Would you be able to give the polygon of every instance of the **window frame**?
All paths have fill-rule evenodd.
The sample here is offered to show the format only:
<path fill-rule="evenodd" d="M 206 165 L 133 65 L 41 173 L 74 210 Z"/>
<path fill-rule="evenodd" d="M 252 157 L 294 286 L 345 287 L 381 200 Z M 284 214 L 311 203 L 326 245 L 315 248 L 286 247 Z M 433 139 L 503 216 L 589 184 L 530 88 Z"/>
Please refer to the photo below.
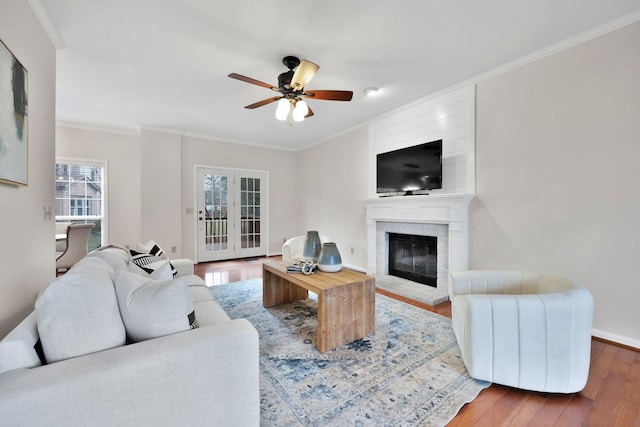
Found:
<path fill-rule="evenodd" d="M 55 222 L 70 222 L 77 221 L 82 222 L 101 221 L 101 232 L 100 237 L 102 246 L 108 242 L 108 218 L 107 214 L 108 210 L 108 162 L 105 160 L 78 158 L 57 157 L 55 160 L 56 164 L 55 172 L 59 171 L 57 165 L 76 166 L 102 167 L 101 209 L 100 215 L 57 215 L 57 209 L 58 203 L 57 190 L 55 190 L 54 195 L 56 202 L 55 207 Z M 86 201 L 83 203 L 82 210 L 89 210 L 89 203 L 88 199 L 81 199 Z M 69 200 L 79 200 L 78 198 L 70 197 Z M 54 175 L 54 182 L 58 177 Z"/>

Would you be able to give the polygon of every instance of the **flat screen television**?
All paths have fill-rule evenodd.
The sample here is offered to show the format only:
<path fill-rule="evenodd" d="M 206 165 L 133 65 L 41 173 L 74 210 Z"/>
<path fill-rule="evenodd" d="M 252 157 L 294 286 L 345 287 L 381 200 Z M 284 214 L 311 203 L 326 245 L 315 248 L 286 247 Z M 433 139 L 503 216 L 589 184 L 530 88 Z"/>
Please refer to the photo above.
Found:
<path fill-rule="evenodd" d="M 380 195 L 403 195 L 426 194 L 430 190 L 442 188 L 442 139 L 406 148 L 378 154 L 376 159 L 377 183 L 377 188 L 376 192 Z"/>

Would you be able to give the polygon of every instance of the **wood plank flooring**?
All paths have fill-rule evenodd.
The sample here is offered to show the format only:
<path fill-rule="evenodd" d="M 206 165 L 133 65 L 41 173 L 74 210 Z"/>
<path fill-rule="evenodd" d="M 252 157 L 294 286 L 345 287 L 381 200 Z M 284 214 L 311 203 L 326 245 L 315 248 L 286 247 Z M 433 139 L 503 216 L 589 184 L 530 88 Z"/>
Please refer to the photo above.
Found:
<path fill-rule="evenodd" d="M 547 426 L 640 427 L 640 351 L 593 338 L 589 380 L 584 390 L 575 394 L 536 393 L 493 384 L 482 392 L 474 401 L 464 406 L 458 414 L 448 425 L 452 427 L 482 426 L 493 427 L 504 426 L 515 427 L 526 426 L 530 427 Z M 208 286 L 212 286 L 262 277 L 262 263 L 267 260 L 277 260 L 281 257 L 259 258 L 196 264 L 195 273 L 204 279 Z M 378 289 L 378 293 L 451 318 L 451 307 L 449 301 L 434 307 Z"/>

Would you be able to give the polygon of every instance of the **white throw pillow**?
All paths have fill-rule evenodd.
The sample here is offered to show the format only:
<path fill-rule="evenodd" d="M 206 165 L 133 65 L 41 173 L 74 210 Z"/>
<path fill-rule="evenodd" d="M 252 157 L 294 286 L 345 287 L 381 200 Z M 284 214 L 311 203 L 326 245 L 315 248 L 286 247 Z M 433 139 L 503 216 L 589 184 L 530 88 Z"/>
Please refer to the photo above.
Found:
<path fill-rule="evenodd" d="M 96 257 L 85 257 L 64 275 L 51 282 L 39 295 L 35 304 L 37 327 L 45 357 L 49 363 L 124 345 L 126 340 L 125 330 L 120 314 L 112 280 L 113 270 L 105 261 Z"/>
<path fill-rule="evenodd" d="M 120 310 L 129 339 L 136 342 L 187 330 L 193 327 L 188 316 L 193 316 L 194 307 L 185 282 L 180 278 L 169 280 L 157 280 L 123 270 L 117 270 L 115 277 L 115 288 Z"/>

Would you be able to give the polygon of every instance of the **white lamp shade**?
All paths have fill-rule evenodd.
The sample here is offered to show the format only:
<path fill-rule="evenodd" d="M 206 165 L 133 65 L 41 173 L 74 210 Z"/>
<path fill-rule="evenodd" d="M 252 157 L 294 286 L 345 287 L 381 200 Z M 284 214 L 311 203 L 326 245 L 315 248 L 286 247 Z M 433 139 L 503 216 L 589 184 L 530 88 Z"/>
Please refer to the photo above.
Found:
<path fill-rule="evenodd" d="M 287 119 L 290 109 L 290 103 L 288 99 L 284 98 L 283 98 L 278 101 L 278 104 L 275 115 L 277 120 L 284 121 Z"/>
<path fill-rule="evenodd" d="M 309 111 L 308 106 L 305 101 L 298 101 L 293 112 L 293 117 L 294 121 L 303 121 L 305 117 L 308 113 Z"/>

